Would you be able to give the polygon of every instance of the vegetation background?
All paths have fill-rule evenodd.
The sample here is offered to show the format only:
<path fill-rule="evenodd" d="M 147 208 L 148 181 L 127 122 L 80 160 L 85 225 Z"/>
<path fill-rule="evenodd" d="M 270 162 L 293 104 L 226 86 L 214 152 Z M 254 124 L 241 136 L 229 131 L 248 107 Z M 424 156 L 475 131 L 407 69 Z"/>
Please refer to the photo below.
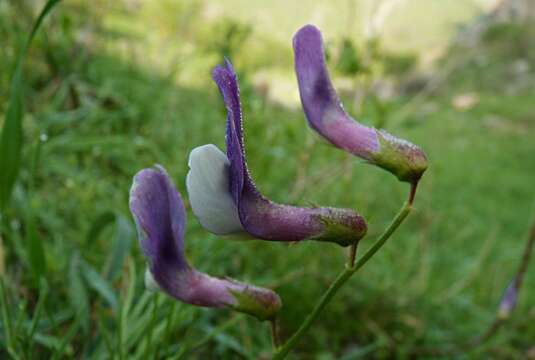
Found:
<path fill-rule="evenodd" d="M 251 171 L 261 190 L 276 201 L 305 205 L 310 203 L 358 209 L 369 221 L 369 240 L 381 232 L 406 197 L 406 188 L 391 176 L 323 143 L 305 125 L 293 72 L 291 37 L 302 24 L 315 23 L 326 37 L 330 69 L 348 111 L 364 123 L 380 127 L 420 145 L 427 152 L 431 165 L 421 184 L 414 213 L 379 254 L 340 292 L 290 358 L 299 359 L 405 358 L 422 346 L 440 346 L 460 342 L 480 333 L 494 319 L 500 296 L 516 269 L 535 209 L 535 26 L 531 1 L 462 0 L 449 2 L 420 0 L 271 1 L 139 0 L 64 0 L 52 11 L 33 41 L 23 68 L 24 130 L 22 167 L 10 203 L 1 214 L 0 239 L 1 309 L 0 358 L 199 358 L 266 358 L 271 350 L 268 326 L 248 317 L 188 306 L 143 289 L 144 263 L 128 208 L 128 192 L 133 174 L 158 162 L 167 168 L 187 201 L 184 182 L 190 149 L 209 142 L 224 147 L 225 110 L 209 71 L 227 55 L 239 73 L 244 111 L 246 144 Z M 281 320 L 282 336 L 290 336 L 343 265 L 345 253 L 338 247 L 309 242 L 290 246 L 259 241 L 240 242 L 219 238 L 204 231 L 188 209 L 186 244 L 189 259 L 201 270 L 275 288 L 284 301 Z M 535 358 L 535 271 L 528 272 L 516 313 L 497 335 L 461 358 Z M 0 126 L 4 120 L 17 55 L 45 1 L 33 0 L 0 0 Z"/>

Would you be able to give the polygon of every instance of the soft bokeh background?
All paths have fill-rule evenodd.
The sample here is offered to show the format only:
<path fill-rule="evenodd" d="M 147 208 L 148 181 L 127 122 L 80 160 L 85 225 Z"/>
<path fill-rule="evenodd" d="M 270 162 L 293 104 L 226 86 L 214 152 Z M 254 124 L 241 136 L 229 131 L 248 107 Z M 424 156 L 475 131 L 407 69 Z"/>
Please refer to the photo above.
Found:
<path fill-rule="evenodd" d="M 143 285 L 144 264 L 128 209 L 128 190 L 134 173 L 157 162 L 168 168 L 184 198 L 188 153 L 192 148 L 209 142 L 224 147 L 225 110 L 209 70 L 227 55 L 239 73 L 245 120 L 245 135 L 250 168 L 261 191 L 276 201 L 301 205 L 318 204 L 358 209 L 369 221 L 369 235 L 360 245 L 364 250 L 383 229 L 407 196 L 407 187 L 392 176 L 321 142 L 305 125 L 293 72 L 291 37 L 300 26 L 312 22 L 322 29 L 327 44 L 329 66 L 347 110 L 365 124 L 378 126 L 422 146 L 431 163 L 419 190 L 415 212 L 379 254 L 343 288 L 290 357 L 296 359 L 340 359 L 413 357 L 418 348 L 461 342 L 480 333 L 494 319 L 500 296 L 516 269 L 535 210 L 535 6 L 531 0 L 467 0 L 451 1 L 407 0 L 274 1 L 138 0 L 65 0 L 54 10 L 35 39 L 25 64 L 24 164 L 10 205 L 2 216 L 0 232 L 0 270 L 6 291 L 2 301 L 3 319 L 10 318 L 14 352 L 22 359 L 39 358 L 267 358 L 271 350 L 268 326 L 248 317 L 183 305 L 167 297 L 146 292 Z M 190 261 L 205 272 L 274 287 L 284 299 L 281 323 L 283 337 L 290 336 L 343 265 L 346 256 L 340 247 L 310 242 L 290 246 L 258 241 L 240 242 L 219 238 L 204 231 L 188 209 L 186 245 Z M 497 335 L 463 357 L 505 359 L 535 357 L 535 272 L 529 270 L 516 313 Z M 44 1 L 34 0 L 0 0 L 0 125 L 3 121 L 15 57 Z M 44 249 L 45 263 L 36 266 L 30 254 L 36 243 Z M 0 330 L 0 357 L 7 357 L 5 320 Z"/>

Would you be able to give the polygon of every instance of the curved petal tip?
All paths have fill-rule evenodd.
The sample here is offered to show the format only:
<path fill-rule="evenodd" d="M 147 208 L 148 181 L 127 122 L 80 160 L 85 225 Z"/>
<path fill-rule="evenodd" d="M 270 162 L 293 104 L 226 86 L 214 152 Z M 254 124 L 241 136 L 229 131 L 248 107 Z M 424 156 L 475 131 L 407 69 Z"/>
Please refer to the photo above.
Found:
<path fill-rule="evenodd" d="M 154 167 L 142 170 L 135 175 L 130 192 L 129 206 L 135 220 L 141 246 L 152 267 L 159 269 L 171 266 L 178 269 L 188 267 L 184 254 L 183 236 L 185 224 L 185 210 L 180 195 L 175 189 L 165 169 L 159 165 Z M 152 269 L 157 279 L 157 273 Z"/>
<path fill-rule="evenodd" d="M 333 86 L 327 69 L 321 31 L 312 25 L 306 25 L 295 34 L 293 41 L 295 64 L 295 70 L 298 82 L 301 100 L 306 117 L 310 126 L 335 146 L 362 158 L 392 173 L 402 181 L 417 183 L 427 167 L 427 159 L 424 152 L 418 147 L 408 142 L 381 131 L 363 125 L 352 119 L 344 110 Z"/>

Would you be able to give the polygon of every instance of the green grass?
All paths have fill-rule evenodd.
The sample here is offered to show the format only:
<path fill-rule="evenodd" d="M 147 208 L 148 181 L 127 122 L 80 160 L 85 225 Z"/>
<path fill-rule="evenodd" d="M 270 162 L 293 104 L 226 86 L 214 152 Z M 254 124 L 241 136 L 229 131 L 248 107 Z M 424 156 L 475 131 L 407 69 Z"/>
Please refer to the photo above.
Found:
<path fill-rule="evenodd" d="M 1 216 L 2 323 L 0 329 L 0 357 L 5 357 L 7 344 L 13 357 L 28 358 L 146 358 L 146 354 L 172 358 L 257 358 L 271 354 L 269 327 L 245 316 L 187 306 L 160 294 L 147 293 L 143 285 L 144 260 L 138 246 L 128 206 L 128 192 L 132 177 L 138 170 L 158 162 L 167 168 L 186 201 L 185 180 L 188 153 L 192 148 L 209 142 L 224 147 L 225 111 L 215 85 L 210 83 L 209 66 L 222 59 L 201 43 L 190 56 L 177 42 L 177 52 L 183 56 L 175 72 L 149 65 L 146 59 L 125 54 L 121 44 L 136 41 L 119 36 L 116 40 L 105 25 L 92 47 L 78 47 L 72 30 L 96 20 L 88 9 L 87 20 L 72 7 L 61 5 L 45 27 L 46 36 L 37 36 L 27 65 L 25 89 L 28 112 L 24 119 L 23 164 L 11 204 Z M 431 165 L 421 184 L 414 211 L 381 252 L 341 290 L 290 358 L 339 359 L 402 357 L 419 345 L 441 345 L 466 339 L 483 330 L 493 320 L 500 295 L 515 271 L 534 212 L 535 91 L 511 75 L 513 62 L 522 59 L 535 64 L 534 54 L 517 49 L 508 34 L 489 39 L 473 52 L 453 48 L 445 61 L 466 60 L 434 91 L 408 113 L 403 110 L 414 94 L 401 94 L 388 102 L 387 119 L 403 113 L 401 121 L 386 122 L 389 131 L 419 144 L 427 152 Z M 319 141 L 306 126 L 302 111 L 267 102 L 254 88 L 252 72 L 238 64 L 245 115 L 245 136 L 249 166 L 261 191 L 276 201 L 303 205 L 316 204 L 355 208 L 369 220 L 369 235 L 362 243 L 363 250 L 378 236 L 404 201 L 408 189 L 385 172 L 365 164 Z M 288 246 L 260 241 L 242 242 L 219 238 L 203 230 L 188 208 L 186 250 L 191 263 L 208 273 L 274 287 L 283 299 L 281 325 L 283 337 L 290 336 L 343 266 L 346 257 L 342 248 L 312 242 Z M 515 315 L 497 335 L 466 358 L 522 358 L 535 338 L 535 277 L 530 269 Z M 30 260 L 25 241 L 32 230 L 45 248 L 47 277 L 35 283 L 30 271 Z M 13 50 L 27 29 L 25 19 L 14 20 L 12 7 L 0 8 L 0 20 L 9 19 L 13 26 L 0 25 L 0 34 Z M 6 56 L 0 59 L 0 115 L 7 110 L 7 82 L 3 74 L 14 66 L 14 51 L 2 49 Z M 480 101 L 468 111 L 456 111 L 450 103 L 454 95 L 476 91 Z M 373 120 L 372 103 L 364 107 L 363 121 L 372 124 Z M 244 59 L 253 55 L 239 48 L 235 56 Z M 32 208 L 33 225 L 26 220 L 27 208 Z M 289 53 L 289 40 L 281 52 Z M 533 40 L 527 29 L 522 36 Z M 289 66 L 285 76 L 294 77 Z M 252 34 L 252 41 L 265 36 Z"/>

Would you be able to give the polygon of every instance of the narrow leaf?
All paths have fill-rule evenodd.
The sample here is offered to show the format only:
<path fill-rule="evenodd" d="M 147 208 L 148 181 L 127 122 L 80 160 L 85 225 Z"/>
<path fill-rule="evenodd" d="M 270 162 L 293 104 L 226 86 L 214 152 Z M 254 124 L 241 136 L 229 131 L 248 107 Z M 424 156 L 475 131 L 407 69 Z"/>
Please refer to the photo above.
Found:
<path fill-rule="evenodd" d="M 34 216 L 33 218 L 32 210 L 28 210 L 26 222 L 27 226 L 26 243 L 28 258 L 33 276 L 33 279 L 36 286 L 38 286 L 40 277 L 45 276 L 46 272 L 46 263 L 43 245 L 37 231 Z"/>
<path fill-rule="evenodd" d="M 88 232 L 86 238 L 86 245 L 91 246 L 99 237 L 101 233 L 108 225 L 112 224 L 115 219 L 115 215 L 112 211 L 108 211 L 99 215 L 93 222 Z"/>
<path fill-rule="evenodd" d="M 124 261 L 130 249 L 134 232 L 131 223 L 122 216 L 118 215 L 116 218 L 116 228 L 113 241 L 113 248 L 107 261 L 106 274 L 106 279 L 109 281 L 113 281 L 123 268 Z"/>
<path fill-rule="evenodd" d="M 99 294 L 110 306 L 114 311 L 118 309 L 117 308 L 118 302 L 117 297 L 113 288 L 94 268 L 85 261 L 81 261 L 81 265 L 82 273 L 89 286 Z"/>
<path fill-rule="evenodd" d="M 71 259 L 69 269 L 69 300 L 73 309 L 74 307 L 76 321 L 79 322 L 81 327 L 85 331 L 89 330 L 90 310 L 89 297 L 85 285 L 82 280 L 80 268 L 80 258 L 78 254 L 75 254 Z"/>
<path fill-rule="evenodd" d="M 4 334 L 4 340 L 8 349 L 9 350 L 13 350 L 13 335 L 12 331 L 13 327 L 11 317 L 11 312 L 9 308 L 9 302 L 7 292 L 4 281 L 4 277 L 0 275 L 0 305 L 1 309 L 2 319 Z"/>
<path fill-rule="evenodd" d="M 23 80 L 22 65 L 30 44 L 32 40 L 46 16 L 60 0 L 49 0 L 45 5 L 40 14 L 34 23 L 31 31 L 22 50 L 17 57 L 15 69 L 11 82 L 10 92 L 5 119 L 0 139 L 0 169 L 2 169 L 2 175 L 0 178 L 0 210 L 4 209 L 8 202 L 20 169 L 22 153 L 22 145 L 23 131 L 22 127 L 23 107 L 22 96 L 23 98 L 22 84 Z"/>

